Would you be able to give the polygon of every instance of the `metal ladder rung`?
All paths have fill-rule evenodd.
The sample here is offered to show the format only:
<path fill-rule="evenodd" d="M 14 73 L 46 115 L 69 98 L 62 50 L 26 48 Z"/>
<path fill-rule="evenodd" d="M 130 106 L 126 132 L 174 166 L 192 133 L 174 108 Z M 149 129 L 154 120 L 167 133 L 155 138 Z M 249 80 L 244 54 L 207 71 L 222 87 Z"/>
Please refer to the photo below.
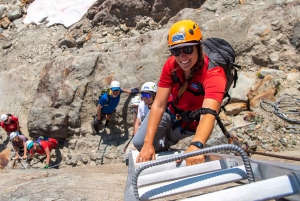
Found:
<path fill-rule="evenodd" d="M 184 167 L 185 165 L 185 159 L 183 162 L 179 164 L 173 163 L 167 163 L 149 168 L 141 172 L 140 176 L 144 175 L 149 174 L 155 173 L 159 171 L 167 171 L 171 169 L 178 169 L 178 167 Z M 169 152 L 163 152 L 156 154 L 156 159 L 160 159 L 168 157 L 173 156 L 180 153 L 180 151 L 171 151 Z M 134 164 L 135 169 L 144 164 L 148 162 L 136 163 L 136 159 L 139 153 L 137 150 L 132 150 L 132 160 L 134 163 Z"/>
<path fill-rule="evenodd" d="M 299 181 L 294 182 L 296 178 L 292 175 L 285 175 L 278 177 L 274 178 L 257 182 L 244 185 L 216 192 L 203 195 L 190 198 L 183 199 L 182 201 L 196 201 L 200 200 L 211 201 L 219 200 L 226 201 L 238 201 L 261 200 L 265 200 L 284 197 L 287 196 L 299 193 L 300 192 Z"/>
<path fill-rule="evenodd" d="M 245 179 L 247 179 L 247 175 L 244 166 L 235 167 L 218 171 L 195 176 L 181 179 L 175 181 L 156 184 L 142 187 L 138 189 L 140 200 L 149 200 L 161 198 L 191 191 L 196 190 L 207 187 L 233 182 Z"/>
<path fill-rule="evenodd" d="M 206 173 L 215 171 L 220 170 L 222 169 L 221 162 L 218 160 L 214 161 L 213 161 L 195 165 L 182 167 L 176 169 L 172 169 L 158 172 L 141 176 L 138 179 L 138 187 L 144 186 L 146 185 L 164 182 L 168 181 L 172 181 L 178 179 L 189 177 Z M 162 165 L 168 165 L 168 163 L 164 164 Z"/>

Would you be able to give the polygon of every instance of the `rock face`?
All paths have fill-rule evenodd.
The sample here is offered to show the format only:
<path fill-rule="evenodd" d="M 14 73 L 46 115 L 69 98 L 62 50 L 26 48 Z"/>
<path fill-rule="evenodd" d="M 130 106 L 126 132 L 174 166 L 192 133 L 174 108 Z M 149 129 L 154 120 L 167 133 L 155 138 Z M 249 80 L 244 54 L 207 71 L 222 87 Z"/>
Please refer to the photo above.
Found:
<path fill-rule="evenodd" d="M 176 20 L 191 19 L 197 22 L 201 28 L 204 37 L 218 37 L 227 40 L 235 48 L 237 55 L 236 61 L 244 67 L 239 71 L 238 85 L 230 90 L 232 98 L 227 111 L 222 118 L 228 127 L 246 124 L 249 113 L 253 114 L 250 119 L 257 124 L 249 128 L 235 131 L 235 134 L 241 136 L 242 141 L 252 144 L 258 144 L 257 148 L 261 150 L 293 150 L 299 148 L 299 136 L 287 136 L 285 128 L 288 123 L 261 110 L 259 103 L 261 97 L 276 101 L 284 92 L 300 97 L 300 85 L 299 72 L 300 68 L 299 49 L 300 6 L 297 0 L 285 1 L 281 0 L 247 1 L 218 1 L 214 0 L 200 1 L 175 1 L 171 3 L 167 1 L 97 1 L 82 20 L 68 29 L 58 24 L 48 28 L 43 25 L 38 26 L 31 24 L 26 26 L 18 22 L 26 12 L 29 1 L 24 3 L 0 0 L 0 91 L 1 95 L 0 113 L 11 113 L 19 117 L 23 133 L 28 136 L 35 137 L 42 135 L 54 137 L 60 139 L 63 158 L 71 165 L 89 164 L 89 160 L 100 165 L 100 158 L 88 152 L 97 148 L 99 137 L 92 135 L 90 123 L 96 111 L 95 103 L 99 96 L 101 89 L 108 86 L 112 80 L 118 80 L 124 89 L 139 87 L 146 81 L 158 82 L 161 69 L 169 53 L 166 42 L 168 29 Z M 105 150 L 113 152 L 104 156 L 111 161 L 122 157 L 118 153 L 132 132 L 132 115 L 130 111 L 130 96 L 124 93 L 118 106 L 115 119 L 109 128 L 101 128 L 106 144 Z M 208 144 L 224 143 L 224 138 L 217 127 Z M 8 142 L 6 135 L 1 128 L 0 145 L 2 150 Z M 182 142 L 178 147 L 185 148 L 188 143 Z M 83 138 L 87 143 L 82 147 L 83 142 L 77 143 Z M 267 133 L 275 133 L 271 140 Z M 84 149 L 82 155 L 74 156 Z M 269 127 L 270 122 L 277 126 Z"/>
<path fill-rule="evenodd" d="M 44 69 L 41 72 L 41 77 L 33 104 L 32 108 L 29 113 L 28 126 L 29 133 L 33 135 L 42 135 L 62 138 L 66 138 L 69 136 L 80 133 L 81 122 L 80 113 L 81 112 L 87 91 L 88 86 L 93 79 L 92 77 L 95 70 L 97 59 L 98 61 L 98 55 L 89 54 L 91 55 L 78 56 L 58 57 L 51 62 L 45 65 Z"/>
<path fill-rule="evenodd" d="M 118 26 L 120 23 L 130 27 L 135 27 L 141 29 L 148 25 L 150 21 L 163 25 L 167 23 L 170 18 L 178 13 L 181 9 L 186 8 L 199 8 L 206 1 L 197 1 L 193 0 L 183 1 L 175 1 L 171 3 L 167 1 L 157 0 L 148 1 L 140 0 L 110 1 L 102 1 L 97 2 L 89 11 L 86 16 L 96 25 L 100 23 L 107 24 L 111 26 Z M 152 20 L 143 20 L 145 17 Z"/>

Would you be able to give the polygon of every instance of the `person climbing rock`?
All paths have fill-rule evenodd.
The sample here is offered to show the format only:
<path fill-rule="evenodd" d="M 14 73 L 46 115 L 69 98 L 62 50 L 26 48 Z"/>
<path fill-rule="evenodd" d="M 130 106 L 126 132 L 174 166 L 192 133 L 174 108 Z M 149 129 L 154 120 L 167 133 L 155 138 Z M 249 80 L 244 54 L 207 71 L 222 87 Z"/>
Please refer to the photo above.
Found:
<path fill-rule="evenodd" d="M 27 149 L 28 149 L 30 154 L 28 158 L 30 159 L 34 157 L 35 154 L 41 154 L 39 155 L 46 154 L 46 164 L 43 169 L 48 169 L 50 162 L 50 156 L 51 150 L 56 148 L 58 144 L 57 140 L 56 140 L 53 138 L 48 138 L 46 139 L 40 139 L 36 141 L 28 140 L 26 143 Z"/>
<path fill-rule="evenodd" d="M 10 134 L 10 138 L 15 154 L 14 158 L 18 160 L 19 159 L 27 159 L 27 155 L 28 151 L 27 150 L 26 141 L 28 140 L 24 135 L 20 135 L 20 133 L 16 132 L 11 132 Z"/>
<path fill-rule="evenodd" d="M 93 125 L 101 124 L 103 120 L 106 120 L 105 125 L 106 127 L 112 118 L 112 116 L 115 112 L 118 105 L 120 101 L 120 97 L 123 92 L 132 94 L 133 95 L 137 94 L 140 91 L 136 88 L 135 88 L 131 90 L 123 89 L 120 87 L 120 83 L 117 81 L 112 81 L 109 88 L 109 91 L 100 96 L 97 107 L 97 114 L 94 119 Z"/>
<path fill-rule="evenodd" d="M 133 114 L 134 117 L 133 122 L 133 127 L 134 127 L 137 117 L 138 111 L 138 107 L 141 101 L 141 97 L 140 95 L 136 95 L 136 96 L 132 98 L 131 103 L 131 110 Z"/>
<path fill-rule="evenodd" d="M 168 58 L 163 67 L 158 84 L 157 94 L 150 111 L 142 123 L 138 131 L 133 138 L 133 144 L 140 152 L 135 162 L 143 162 L 151 160 L 155 160 L 155 153 L 165 151 L 172 145 L 176 144 L 180 140 L 189 136 L 193 136 L 192 140 L 186 153 L 202 149 L 212 132 L 215 120 L 215 116 L 208 113 L 193 121 L 185 120 L 189 112 L 204 108 L 218 112 L 220 108 L 224 96 L 227 79 L 223 68 L 218 66 L 208 70 L 209 59 L 204 52 L 201 44 L 202 34 L 198 24 L 191 20 L 182 20 L 172 25 L 169 31 L 167 39 L 169 50 L 172 55 Z M 206 162 L 203 154 L 185 159 L 187 165 L 191 165 L 199 163 Z"/>
<path fill-rule="evenodd" d="M 139 103 L 137 117 L 135 124 L 134 123 L 133 135 L 137 132 L 139 127 L 146 116 L 150 110 L 155 98 L 157 90 L 157 85 L 153 82 L 147 82 L 143 84 L 140 91 L 142 101 Z"/>
<path fill-rule="evenodd" d="M 21 135 L 20 124 L 19 126 L 19 121 L 18 117 L 14 116 L 10 114 L 2 114 L 1 117 L 1 123 L 0 121 L 1 126 L 6 132 L 8 136 L 9 136 L 11 132 L 16 131 L 14 132 L 19 132 Z"/>

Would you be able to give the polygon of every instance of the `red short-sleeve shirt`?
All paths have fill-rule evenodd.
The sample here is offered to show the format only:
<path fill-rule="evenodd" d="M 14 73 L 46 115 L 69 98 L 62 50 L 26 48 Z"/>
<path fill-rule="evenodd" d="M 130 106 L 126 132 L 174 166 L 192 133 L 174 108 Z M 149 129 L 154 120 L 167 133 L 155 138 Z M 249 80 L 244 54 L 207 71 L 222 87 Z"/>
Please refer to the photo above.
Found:
<path fill-rule="evenodd" d="M 183 94 L 179 99 L 176 105 L 177 108 L 184 111 L 193 111 L 198 109 L 202 107 L 203 101 L 206 98 L 210 98 L 216 100 L 221 103 L 224 95 L 227 79 L 223 68 L 218 66 L 208 70 L 208 65 L 209 59 L 205 54 L 205 60 L 202 69 L 195 73 L 186 90 Z M 158 86 L 164 88 L 171 88 L 171 93 L 169 101 L 176 100 L 180 88 L 184 82 L 184 73 L 183 71 L 176 62 L 174 56 L 171 56 L 166 62 L 163 67 Z M 180 82 L 173 83 L 172 77 L 172 73 L 176 68 L 176 74 L 182 84 L 178 83 Z M 201 84 L 205 95 L 199 95 L 200 89 L 199 83 Z M 169 107 L 171 113 L 176 114 L 171 103 Z M 197 128 L 198 122 L 191 126 L 193 130 Z"/>

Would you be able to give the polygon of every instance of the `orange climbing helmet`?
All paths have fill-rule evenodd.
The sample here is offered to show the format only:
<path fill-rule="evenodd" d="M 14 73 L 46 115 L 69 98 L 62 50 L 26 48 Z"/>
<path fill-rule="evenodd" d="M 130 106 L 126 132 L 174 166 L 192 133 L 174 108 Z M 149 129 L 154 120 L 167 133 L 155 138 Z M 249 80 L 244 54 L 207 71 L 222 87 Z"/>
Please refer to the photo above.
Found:
<path fill-rule="evenodd" d="M 197 45 L 202 38 L 202 34 L 200 29 L 197 23 L 191 20 L 182 20 L 173 24 L 170 29 L 168 35 L 167 39 L 168 41 L 168 45 L 170 49 L 177 47 L 189 45 Z"/>

